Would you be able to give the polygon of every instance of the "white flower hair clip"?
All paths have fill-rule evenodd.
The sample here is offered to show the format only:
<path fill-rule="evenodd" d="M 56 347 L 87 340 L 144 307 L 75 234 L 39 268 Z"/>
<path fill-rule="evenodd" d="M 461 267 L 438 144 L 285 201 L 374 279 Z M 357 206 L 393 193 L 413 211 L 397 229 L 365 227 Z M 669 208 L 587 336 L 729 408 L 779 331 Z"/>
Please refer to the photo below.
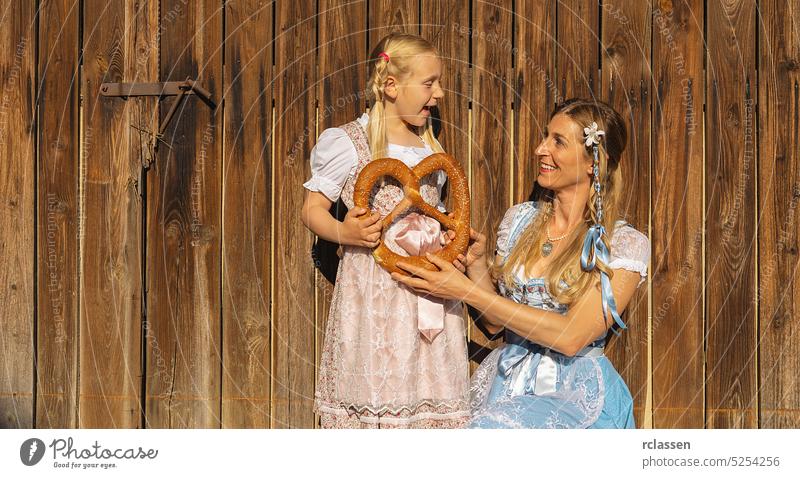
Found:
<path fill-rule="evenodd" d="M 588 147 L 592 146 L 594 144 L 600 144 L 600 137 L 606 133 L 602 130 L 597 130 L 598 126 L 596 122 L 592 122 L 589 127 L 584 128 L 585 140 L 585 146 Z"/>

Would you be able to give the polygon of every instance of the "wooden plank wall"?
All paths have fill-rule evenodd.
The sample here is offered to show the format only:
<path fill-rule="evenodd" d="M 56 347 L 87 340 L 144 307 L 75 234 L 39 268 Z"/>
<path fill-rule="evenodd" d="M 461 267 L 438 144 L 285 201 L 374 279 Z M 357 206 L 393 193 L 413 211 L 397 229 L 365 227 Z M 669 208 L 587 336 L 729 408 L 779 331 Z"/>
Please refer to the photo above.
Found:
<path fill-rule="evenodd" d="M 703 170 L 704 158 L 703 141 L 704 63 L 703 52 L 704 36 L 697 20 L 703 18 L 704 4 L 702 0 L 653 7 L 652 38 L 652 71 L 651 204 L 651 254 L 652 294 L 650 319 L 652 404 L 653 426 L 657 428 L 696 428 L 704 425 L 704 284 L 703 265 L 705 240 L 703 235 L 704 203 L 703 174 L 692 174 Z M 677 151 L 681 161 L 674 161 Z"/>
<path fill-rule="evenodd" d="M 36 269 L 37 185 L 36 151 L 37 139 L 36 110 L 38 23 L 34 2 L 12 2 L 0 8 L 0 41 L 5 47 L 0 55 L 0 87 L 3 92 L 0 96 L 0 195 L 3 199 L 0 216 L 0 318 L 3 326 L 0 332 L 0 410 L 0 428 L 30 428 L 34 426 L 35 404 L 35 335 L 34 314 L 37 304 L 35 267 Z"/>
<path fill-rule="evenodd" d="M 758 23 L 759 45 L 758 51 L 759 85 L 757 98 L 758 108 L 758 173 L 759 225 L 758 229 L 759 257 L 759 278 L 757 298 L 759 306 L 757 336 L 758 340 L 759 426 L 769 428 L 797 428 L 799 423 L 797 404 L 800 400 L 800 390 L 797 385 L 797 368 L 800 364 L 800 346 L 797 339 L 797 318 L 800 313 L 800 295 L 795 277 L 797 268 L 799 227 L 797 206 L 800 199 L 800 151 L 797 132 L 800 128 L 800 70 L 797 63 L 800 58 L 800 37 L 796 26 L 800 20 L 800 9 L 795 5 L 787 10 L 783 2 L 771 0 L 760 3 L 761 15 Z"/>
<path fill-rule="evenodd" d="M 0 195 L 3 199 L 0 221 L 0 315 L 0 427 L 164 427 L 213 428 L 317 427 L 312 405 L 332 288 L 314 267 L 308 254 L 313 238 L 298 219 L 310 151 L 322 130 L 349 121 L 365 111 L 366 59 L 373 44 L 390 31 L 421 33 L 439 48 L 444 64 L 441 141 L 470 174 L 474 226 L 493 237 L 505 209 L 529 197 L 537 169 L 534 151 L 554 104 L 570 96 L 598 97 L 613 104 L 626 120 L 630 138 L 622 167 L 628 191 L 623 208 L 628 220 L 652 239 L 650 276 L 624 317 L 630 328 L 607 351 L 634 395 L 637 426 L 661 428 L 794 427 L 800 426 L 799 348 L 794 336 L 800 291 L 797 278 L 800 182 L 797 133 L 800 91 L 798 33 L 800 7 L 775 0 L 586 1 L 574 0 L 440 0 L 200 1 L 188 7 L 184 0 L 56 0 L 45 2 L 8 1 L 0 10 Z M 161 140 L 153 138 L 174 99 L 108 99 L 99 95 L 100 83 L 169 81 L 195 78 L 215 97 L 215 110 L 192 96 L 180 106 Z M 468 337 L 478 345 L 495 347 L 472 326 Z"/>
<path fill-rule="evenodd" d="M 624 159 L 620 167 L 628 191 L 621 204 L 621 210 L 629 222 L 648 235 L 650 200 L 650 176 L 649 157 L 651 112 L 651 74 L 649 62 L 651 51 L 651 8 L 646 2 L 630 2 L 626 4 L 604 4 L 602 33 L 599 96 L 610 103 L 625 119 L 628 135 L 628 142 Z M 648 294 L 643 290 L 628 306 L 625 319 L 628 329 L 622 336 L 612 338 L 607 353 L 628 385 L 635 402 L 634 417 L 637 424 L 649 425 L 648 400 Z"/>

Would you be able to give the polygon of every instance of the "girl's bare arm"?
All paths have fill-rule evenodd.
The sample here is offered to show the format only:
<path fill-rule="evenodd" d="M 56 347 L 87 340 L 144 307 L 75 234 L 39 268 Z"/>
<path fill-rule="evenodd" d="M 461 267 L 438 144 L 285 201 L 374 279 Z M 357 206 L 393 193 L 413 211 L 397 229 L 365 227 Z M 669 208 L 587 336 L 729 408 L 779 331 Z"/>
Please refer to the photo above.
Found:
<path fill-rule="evenodd" d="M 379 244 L 382 227 L 381 217 L 379 213 L 368 214 L 368 211 L 362 208 L 355 208 L 349 211 L 342 222 L 335 219 L 330 213 L 332 203 L 323 193 L 306 190 L 304 202 L 301 212 L 301 219 L 304 225 L 316 235 L 331 242 L 347 245 L 374 248 Z"/>

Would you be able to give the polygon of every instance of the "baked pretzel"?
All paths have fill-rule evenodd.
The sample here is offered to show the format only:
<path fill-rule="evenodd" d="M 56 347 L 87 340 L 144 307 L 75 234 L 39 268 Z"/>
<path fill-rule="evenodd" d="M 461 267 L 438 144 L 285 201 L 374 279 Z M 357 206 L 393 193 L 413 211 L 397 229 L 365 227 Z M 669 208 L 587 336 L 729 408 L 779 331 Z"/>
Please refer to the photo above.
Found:
<path fill-rule="evenodd" d="M 389 176 L 398 180 L 403 187 L 404 197 L 383 220 L 381 241 L 372 254 L 379 265 L 389 272 L 408 273 L 395 265 L 399 260 L 426 269 L 435 271 L 439 269 L 423 256 L 400 256 L 384 245 L 383 239 L 389 227 L 398 216 L 414 206 L 426 215 L 438 220 L 446 229 L 455 231 L 455 238 L 434 254 L 448 262 L 452 262 L 461 254 L 466 254 L 470 233 L 470 205 L 467 179 L 463 169 L 453 156 L 443 153 L 436 153 L 428 156 L 411 169 L 399 160 L 388 158 L 373 160 L 364 167 L 357 178 L 354 188 L 354 205 L 369 210 L 369 199 L 374 184 L 382 177 Z M 419 191 L 421 178 L 439 170 L 444 170 L 450 182 L 450 189 L 455 207 L 451 217 L 424 201 Z"/>

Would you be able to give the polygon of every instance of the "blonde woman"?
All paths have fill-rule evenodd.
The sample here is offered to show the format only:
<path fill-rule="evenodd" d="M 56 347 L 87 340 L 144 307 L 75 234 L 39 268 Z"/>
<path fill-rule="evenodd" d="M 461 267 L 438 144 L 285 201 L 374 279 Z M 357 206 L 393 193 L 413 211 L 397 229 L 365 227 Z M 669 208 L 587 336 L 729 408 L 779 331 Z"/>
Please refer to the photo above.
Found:
<path fill-rule="evenodd" d="M 372 212 L 353 207 L 354 182 L 362 168 L 374 158 L 393 157 L 412 167 L 431 154 L 443 151 L 431 132 L 430 111 L 444 95 L 441 85 L 442 63 L 433 45 L 416 35 L 393 34 L 381 40 L 369 57 L 370 75 L 367 89 L 371 106 L 369 113 L 340 127 L 323 130 L 311 155 L 312 178 L 303 185 L 308 189 L 302 215 L 305 225 L 321 238 L 343 245 L 343 255 L 338 269 L 325 336 L 314 409 L 320 415 L 323 428 L 460 428 L 469 422 L 469 376 L 464 325 L 460 302 L 424 297 L 393 281 L 388 273 L 377 264 L 371 254 L 381 238 L 382 220 L 405 195 L 395 180 L 389 179 L 371 196 Z M 437 221 L 412 211 L 389 225 L 383 242 L 398 255 L 418 255 L 406 249 L 437 250 L 442 244 L 441 226 Z M 438 206 L 446 176 L 441 172 L 422 179 L 420 191 L 426 203 Z M 328 210 L 340 196 L 350 211 L 341 223 Z"/>
<path fill-rule="evenodd" d="M 478 233 L 468 252 L 451 264 L 429 255 L 441 271 L 433 272 L 403 265 L 415 278 L 393 273 L 393 278 L 420 293 L 462 300 L 481 312 L 481 319 L 491 334 L 505 330 L 505 344 L 488 355 L 473 376 L 471 390 L 472 428 L 634 428 L 632 397 L 626 385 L 603 352 L 608 330 L 625 327 L 620 315 L 646 277 L 650 251 L 648 237 L 619 219 L 619 204 L 626 193 L 619 164 L 628 137 L 623 119 L 608 105 L 600 101 L 572 99 L 558 106 L 552 113 L 544 137 L 535 151 L 539 168 L 537 182 L 546 191 L 542 200 L 515 205 L 506 212 L 498 231 L 495 257 L 491 262 L 485 253 L 486 237 Z"/>

